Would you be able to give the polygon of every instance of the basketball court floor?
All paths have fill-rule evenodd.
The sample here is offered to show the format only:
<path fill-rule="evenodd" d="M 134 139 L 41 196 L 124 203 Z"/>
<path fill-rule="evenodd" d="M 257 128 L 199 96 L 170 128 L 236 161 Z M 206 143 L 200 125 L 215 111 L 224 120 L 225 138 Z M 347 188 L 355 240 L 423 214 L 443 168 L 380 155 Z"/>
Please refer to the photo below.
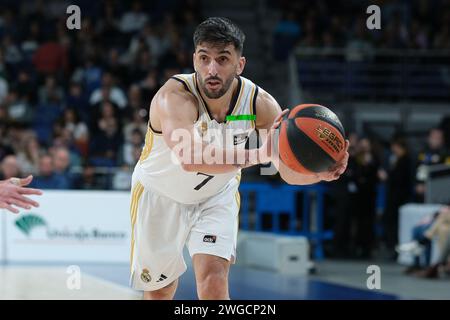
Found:
<path fill-rule="evenodd" d="M 366 275 L 360 273 L 364 266 L 355 264 L 341 265 L 331 262 L 319 264 L 317 275 L 301 276 L 290 276 L 264 270 L 252 269 L 239 266 L 234 266 L 230 274 L 230 291 L 232 299 L 280 300 L 337 299 L 370 299 L 385 300 L 422 298 L 409 291 L 399 290 L 405 294 L 388 293 L 381 290 L 372 290 L 364 289 Z M 130 289 L 128 285 L 129 266 L 124 264 L 117 265 L 83 264 L 79 265 L 81 273 L 80 284 L 80 289 L 69 290 L 67 284 L 70 275 L 67 270 L 68 265 L 6 265 L 0 266 L 0 299 L 87 299 L 116 300 L 141 299 L 141 294 Z M 175 299 L 188 300 L 197 299 L 192 268 L 188 268 L 187 272 L 181 277 L 180 284 Z M 336 273 L 340 268 L 343 272 L 340 279 Z M 349 277 L 353 273 L 353 284 Z M 448 281 L 444 281 L 446 286 L 448 292 Z M 391 281 L 382 279 L 382 283 Z M 429 284 L 435 286 L 436 281 Z"/>
<path fill-rule="evenodd" d="M 285 275 L 271 271 L 244 267 L 240 265 L 233 265 L 230 274 L 230 294 L 232 299 L 242 300 L 361 300 L 436 299 L 450 299 L 450 277 L 434 280 L 421 279 L 404 275 L 402 271 L 404 267 L 395 263 L 337 260 L 326 260 L 316 264 L 317 273 L 305 276 Z M 136 300 L 141 299 L 142 294 L 131 289 L 128 284 L 129 264 L 88 264 L 84 263 L 34 264 L 0 264 L 0 299 L 26 299 L 89 300 Z M 182 275 L 175 299 L 184 300 L 197 300 L 194 276 L 190 260 L 186 259 L 188 270 Z M 366 283 L 369 276 L 366 272 L 367 266 L 377 263 L 381 270 L 381 289 L 368 290 Z M 67 268 L 72 265 L 78 266 L 80 271 L 80 288 L 70 290 L 68 286 L 72 273 Z"/>

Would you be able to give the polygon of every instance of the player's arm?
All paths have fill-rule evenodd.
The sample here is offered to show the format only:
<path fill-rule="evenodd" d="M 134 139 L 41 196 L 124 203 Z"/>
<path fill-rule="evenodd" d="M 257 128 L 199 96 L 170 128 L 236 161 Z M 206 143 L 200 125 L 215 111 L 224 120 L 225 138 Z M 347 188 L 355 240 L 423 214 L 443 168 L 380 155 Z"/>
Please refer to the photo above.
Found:
<path fill-rule="evenodd" d="M 183 169 L 187 171 L 198 171 L 211 174 L 218 174 L 236 171 L 237 168 L 247 167 L 258 164 L 267 159 L 260 160 L 258 155 L 259 149 L 248 150 L 232 149 L 226 149 L 204 143 L 198 136 L 195 131 L 194 125 L 198 115 L 197 102 L 193 96 L 179 88 L 180 84 L 174 80 L 169 80 L 161 89 L 157 94 L 152 102 L 152 108 L 155 107 L 158 114 L 162 133 L 167 146 L 172 149 L 180 162 Z M 233 154 L 234 163 L 208 163 L 204 158 L 206 148 L 208 148 L 208 154 L 212 155 L 214 158 L 227 159 L 227 155 Z"/>
<path fill-rule="evenodd" d="M 262 134 L 261 137 L 263 141 L 264 149 L 268 149 L 268 145 L 272 144 L 273 136 L 275 130 L 281 123 L 283 114 L 279 105 L 275 99 L 268 93 L 261 89 L 256 102 L 258 113 L 256 121 L 256 128 L 259 130 L 270 130 L 269 134 Z M 337 163 L 327 171 L 312 175 L 304 175 L 293 170 L 288 167 L 279 159 L 273 159 L 272 161 L 277 168 L 282 179 L 289 184 L 296 185 L 302 185 L 313 184 L 322 181 L 332 181 L 338 179 L 340 176 L 346 169 L 348 158 L 348 141 L 346 141 L 346 153 L 343 159 Z"/>

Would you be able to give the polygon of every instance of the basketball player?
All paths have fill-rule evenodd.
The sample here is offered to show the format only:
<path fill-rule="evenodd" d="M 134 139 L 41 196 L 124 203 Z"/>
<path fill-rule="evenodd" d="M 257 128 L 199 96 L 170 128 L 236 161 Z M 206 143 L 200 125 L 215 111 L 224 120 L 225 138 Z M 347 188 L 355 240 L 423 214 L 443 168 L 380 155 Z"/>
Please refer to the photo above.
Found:
<path fill-rule="evenodd" d="M 11 178 L 6 180 L 0 181 L 0 209 L 6 209 L 14 213 L 18 213 L 20 211 L 12 205 L 25 209 L 31 209 L 32 206 L 37 207 L 40 205 L 37 202 L 32 200 L 24 195 L 41 195 L 42 191 L 37 189 L 29 188 L 25 187 L 30 184 L 33 178 L 31 175 L 27 177 L 22 179 L 16 178 Z"/>
<path fill-rule="evenodd" d="M 179 279 L 186 269 L 182 248 L 186 245 L 192 258 L 199 299 L 229 299 L 228 276 L 230 266 L 236 257 L 236 245 L 238 226 L 239 197 L 238 188 L 242 168 L 272 161 L 271 143 L 273 133 L 285 114 L 272 96 L 249 80 L 240 76 L 244 69 L 246 61 L 242 54 L 245 35 L 235 24 L 224 18 L 209 18 L 197 27 L 194 34 L 195 51 L 193 57 L 195 73 L 177 75 L 168 80 L 155 95 L 150 105 L 148 129 L 145 145 L 133 174 L 131 210 L 132 232 L 131 263 L 131 284 L 133 288 L 144 291 L 144 299 L 173 299 Z M 300 185 L 335 180 L 346 170 L 348 152 L 345 158 L 328 172 L 312 176 L 298 174 L 280 163 L 278 168 L 281 176 L 288 184 Z M 209 150 L 211 154 L 225 159 L 231 154 L 233 159 L 243 159 L 246 161 L 231 163 L 206 163 L 201 154 L 199 164 L 192 161 L 198 155 L 197 149 L 201 151 Z M 255 129 L 260 131 L 272 129 L 260 148 L 245 149 L 246 138 Z M 255 120 L 228 121 L 227 116 L 257 115 Z M 187 143 L 173 138 L 181 133 L 189 133 L 192 138 Z M 233 139 L 224 140 L 220 133 L 234 132 Z M 175 160 L 170 154 L 176 154 Z"/>

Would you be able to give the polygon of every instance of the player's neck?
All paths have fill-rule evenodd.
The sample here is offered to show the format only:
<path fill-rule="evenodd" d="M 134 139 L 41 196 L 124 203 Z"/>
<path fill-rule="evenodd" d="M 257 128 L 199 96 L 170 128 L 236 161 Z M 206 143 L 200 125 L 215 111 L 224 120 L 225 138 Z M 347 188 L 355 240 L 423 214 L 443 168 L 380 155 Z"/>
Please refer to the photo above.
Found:
<path fill-rule="evenodd" d="M 231 101 L 233 97 L 236 93 L 239 81 L 237 78 L 235 78 L 229 90 L 221 97 L 217 99 L 212 99 L 207 97 L 204 92 L 200 89 L 203 98 L 207 105 L 209 112 L 216 120 L 221 120 L 218 122 L 223 122 L 229 110 Z"/>

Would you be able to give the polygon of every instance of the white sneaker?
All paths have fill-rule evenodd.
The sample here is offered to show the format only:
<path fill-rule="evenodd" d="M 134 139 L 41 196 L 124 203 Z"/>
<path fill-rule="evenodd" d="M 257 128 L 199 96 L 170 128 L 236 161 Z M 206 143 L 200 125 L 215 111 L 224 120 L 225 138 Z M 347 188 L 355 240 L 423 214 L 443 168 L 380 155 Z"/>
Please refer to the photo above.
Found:
<path fill-rule="evenodd" d="M 416 241 L 412 241 L 402 244 L 398 245 L 396 248 L 397 253 L 401 254 L 405 254 L 415 256 L 420 256 L 423 252 L 425 248 Z"/>

